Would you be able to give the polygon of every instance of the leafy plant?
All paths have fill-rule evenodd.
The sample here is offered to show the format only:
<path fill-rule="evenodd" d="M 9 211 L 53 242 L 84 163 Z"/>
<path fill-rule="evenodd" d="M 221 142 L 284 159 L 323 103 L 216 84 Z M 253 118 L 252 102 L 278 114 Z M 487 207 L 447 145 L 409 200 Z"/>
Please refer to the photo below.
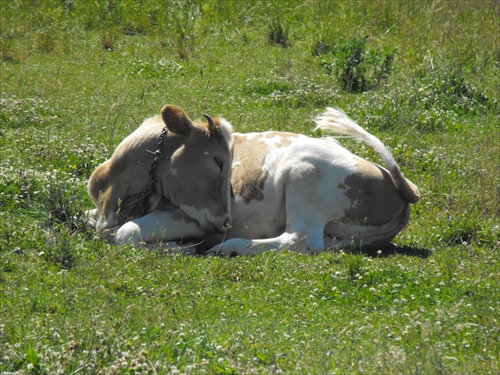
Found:
<path fill-rule="evenodd" d="M 363 257 L 360 255 L 352 254 L 348 254 L 350 255 L 346 255 L 347 273 L 348 275 L 350 280 L 355 281 L 362 277 L 363 271 Z"/>
<path fill-rule="evenodd" d="M 187 1 L 175 1 L 169 8 L 172 15 L 173 30 L 175 34 L 175 48 L 178 55 L 182 60 L 188 60 L 195 45 L 198 22 L 201 16 L 200 6 L 198 2 L 189 0 Z"/>
<path fill-rule="evenodd" d="M 85 232 L 88 228 L 84 214 L 84 209 L 81 198 L 78 193 L 72 189 L 65 183 L 54 179 L 50 181 L 49 185 L 39 194 L 36 200 L 38 206 L 37 210 L 41 214 L 48 213 L 47 224 L 51 226 L 58 226 L 62 224 L 68 228 L 71 233 L 76 231 Z"/>
<path fill-rule="evenodd" d="M 396 50 L 388 51 L 382 53 L 378 50 L 368 49 L 367 44 L 368 37 L 360 38 L 356 37 L 352 39 L 343 39 L 336 45 L 332 47 L 323 41 L 319 41 L 314 49 L 313 54 L 317 56 L 321 56 L 326 54 L 330 55 L 322 60 L 321 65 L 331 74 L 335 75 L 341 88 L 347 92 L 354 93 L 364 92 L 376 87 L 387 80 L 391 73 Z"/>
<path fill-rule="evenodd" d="M 26 358 L 27 366 L 31 373 L 36 374 L 41 374 L 41 370 L 39 354 L 37 352 L 33 347 L 30 347 L 27 352 L 26 354 Z"/>

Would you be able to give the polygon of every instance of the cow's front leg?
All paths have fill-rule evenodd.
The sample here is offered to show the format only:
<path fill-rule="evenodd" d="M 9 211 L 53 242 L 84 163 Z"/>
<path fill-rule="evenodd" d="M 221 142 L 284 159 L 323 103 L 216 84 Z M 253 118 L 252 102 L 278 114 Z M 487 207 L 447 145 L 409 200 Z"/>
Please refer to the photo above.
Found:
<path fill-rule="evenodd" d="M 96 209 L 93 209 L 85 211 L 84 216 L 89 226 L 91 226 L 91 228 L 96 229 L 98 217 L 98 210 Z"/>
<path fill-rule="evenodd" d="M 98 217 L 99 213 L 98 209 L 91 209 L 93 210 L 88 210 L 84 212 L 84 217 L 88 225 L 92 228 L 97 230 L 107 241 L 111 242 L 115 242 L 116 227 L 103 228 L 98 226 L 99 221 Z"/>
<path fill-rule="evenodd" d="M 135 245 L 171 241 L 179 242 L 186 238 L 194 238 L 203 236 L 205 232 L 198 224 L 198 223 L 187 216 L 181 214 L 177 211 L 173 212 L 162 210 L 156 210 L 144 216 L 126 223 L 120 227 L 116 233 L 115 240 L 116 244 L 121 244 L 126 243 Z"/>

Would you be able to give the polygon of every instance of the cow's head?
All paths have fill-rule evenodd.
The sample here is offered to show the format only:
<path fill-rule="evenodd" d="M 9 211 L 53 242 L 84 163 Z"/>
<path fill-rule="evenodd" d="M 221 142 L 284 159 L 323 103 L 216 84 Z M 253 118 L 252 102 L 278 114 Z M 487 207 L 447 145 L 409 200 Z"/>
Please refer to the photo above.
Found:
<path fill-rule="evenodd" d="M 188 215 L 199 223 L 202 228 L 208 231 L 221 231 L 229 229 L 231 225 L 231 205 L 230 184 L 232 157 L 232 132 L 231 125 L 224 119 L 213 120 L 209 115 L 203 115 L 208 119 L 207 123 L 191 121 L 184 111 L 177 106 L 167 105 L 162 110 L 162 118 L 169 131 L 169 137 L 180 143 L 170 158 L 168 189 L 168 195 L 172 202 Z"/>

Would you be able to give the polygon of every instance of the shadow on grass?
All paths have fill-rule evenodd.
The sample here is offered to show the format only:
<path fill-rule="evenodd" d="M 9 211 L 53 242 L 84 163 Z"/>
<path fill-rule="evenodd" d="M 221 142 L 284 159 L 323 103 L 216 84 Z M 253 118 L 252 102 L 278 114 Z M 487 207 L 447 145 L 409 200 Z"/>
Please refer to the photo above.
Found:
<path fill-rule="evenodd" d="M 363 250 L 362 253 L 368 256 L 373 257 L 386 257 L 396 255 L 400 255 L 411 256 L 415 257 L 426 258 L 432 255 L 432 251 L 427 249 L 403 245 L 401 246 L 391 243 L 383 248 L 376 250 Z"/>
<path fill-rule="evenodd" d="M 342 250 L 343 252 L 353 254 L 361 254 L 365 256 L 376 258 L 383 258 L 396 255 L 400 255 L 424 258 L 426 258 L 432 255 L 432 251 L 427 249 L 409 246 L 401 246 L 391 243 L 383 248 L 367 249 L 362 249 Z M 199 244 L 194 246 L 196 250 L 192 255 L 201 256 L 207 256 L 206 252 L 208 249 L 201 246 L 199 241 Z M 341 250 L 336 249 L 331 249 L 326 251 L 332 251 L 337 252 Z M 238 255 L 234 254 L 229 257 L 234 257 Z"/>

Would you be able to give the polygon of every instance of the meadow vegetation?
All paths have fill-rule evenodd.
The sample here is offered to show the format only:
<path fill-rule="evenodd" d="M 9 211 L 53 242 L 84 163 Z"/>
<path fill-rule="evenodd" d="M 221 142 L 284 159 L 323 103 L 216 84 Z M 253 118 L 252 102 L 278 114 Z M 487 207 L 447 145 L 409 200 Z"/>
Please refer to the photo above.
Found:
<path fill-rule="evenodd" d="M 500 3 L 496 1 L 367 1 L 279 0 L 265 1 L 181 0 L 159 1 L 0 0 L 0 372 L 7 374 L 93 373 L 98 374 L 269 374 L 487 374 L 500 372 L 500 284 L 498 275 L 500 256 L 500 115 Z M 330 251 L 314 256 L 285 252 L 246 258 L 187 257 L 165 250 L 150 251 L 107 243 L 86 226 L 81 214 L 92 206 L 85 184 L 95 167 L 109 157 L 120 140 L 168 103 L 179 105 L 195 118 L 204 113 L 229 119 L 236 131 L 286 130 L 319 137 L 310 120 L 329 106 L 341 108 L 390 147 L 403 171 L 421 189 L 422 201 L 412 207 L 411 223 L 394 241 L 394 245 L 371 253 Z M 362 156 L 380 163 L 372 149 L 346 139 L 341 142 Z"/>

